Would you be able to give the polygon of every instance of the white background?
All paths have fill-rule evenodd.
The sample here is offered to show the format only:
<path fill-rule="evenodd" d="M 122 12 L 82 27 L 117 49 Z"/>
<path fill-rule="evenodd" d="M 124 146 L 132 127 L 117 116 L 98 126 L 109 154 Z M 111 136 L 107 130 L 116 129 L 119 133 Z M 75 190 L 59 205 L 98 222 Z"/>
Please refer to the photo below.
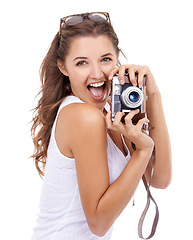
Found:
<path fill-rule="evenodd" d="M 30 110 L 34 105 L 34 98 L 39 88 L 39 67 L 46 53 L 51 42 L 59 28 L 59 19 L 70 14 L 94 11 L 109 11 L 113 25 L 120 39 L 120 46 L 124 51 L 128 59 L 128 63 L 148 65 L 153 73 L 162 94 L 164 109 L 171 139 L 173 158 L 173 182 L 167 190 L 158 190 L 152 189 L 152 193 L 158 203 L 160 211 L 160 220 L 154 240 L 190 239 L 191 235 L 193 208 L 192 180 L 193 164 L 192 149 L 193 123 L 192 119 L 193 91 L 193 36 L 192 32 L 193 16 L 193 8 L 192 1 L 155 0 L 111 1 L 106 0 L 88 1 L 62 1 L 58 0 L 10 1 L 1 1 L 0 8 L 0 68 L 0 87 L 1 91 L 0 98 L 1 110 L 0 125 L 1 129 L 0 134 L 0 156 L 1 160 L 0 169 L 0 238 L 5 240 L 14 239 L 26 240 L 30 238 L 36 222 L 42 181 L 37 174 L 32 160 L 28 158 L 33 153 L 33 146 L 30 136 L 30 122 L 32 114 Z M 146 200 L 144 188 L 141 184 L 136 195 L 136 206 L 132 208 L 131 203 L 116 222 L 112 240 L 138 239 L 137 230 L 137 222 L 145 204 Z M 145 232 L 147 237 L 151 220 L 146 223 Z"/>

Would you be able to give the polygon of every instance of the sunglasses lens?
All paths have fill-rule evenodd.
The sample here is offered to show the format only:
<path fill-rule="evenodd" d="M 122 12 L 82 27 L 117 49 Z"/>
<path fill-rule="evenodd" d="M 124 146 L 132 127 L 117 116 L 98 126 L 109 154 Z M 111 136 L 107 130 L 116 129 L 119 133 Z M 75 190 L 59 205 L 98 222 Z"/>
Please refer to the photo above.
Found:
<path fill-rule="evenodd" d="M 83 21 L 83 20 L 82 16 L 72 16 L 68 18 L 65 20 L 66 25 L 67 24 L 68 25 L 72 25 L 77 24 Z"/>
<path fill-rule="evenodd" d="M 89 19 L 93 20 L 94 21 L 107 21 L 108 19 L 106 15 L 98 13 L 91 13 L 93 14 L 89 14 Z"/>
<path fill-rule="evenodd" d="M 86 19 L 89 19 L 93 21 L 110 21 L 108 15 L 101 13 L 85 13 L 87 14 L 73 15 L 68 17 L 64 19 L 61 19 L 62 23 L 61 21 L 61 28 L 62 28 L 64 24 L 69 25 L 74 25 L 80 23 Z"/>

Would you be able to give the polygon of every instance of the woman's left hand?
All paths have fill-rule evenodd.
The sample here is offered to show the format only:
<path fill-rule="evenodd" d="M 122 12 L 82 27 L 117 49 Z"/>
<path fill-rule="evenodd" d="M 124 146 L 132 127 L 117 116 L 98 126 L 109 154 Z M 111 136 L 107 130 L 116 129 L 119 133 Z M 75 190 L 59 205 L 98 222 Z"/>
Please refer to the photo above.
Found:
<path fill-rule="evenodd" d="M 143 85 L 143 79 L 145 76 L 145 82 L 147 94 L 148 95 L 155 93 L 159 91 L 154 78 L 148 66 L 133 65 L 133 64 L 131 65 L 122 65 L 118 68 L 113 69 L 110 73 L 109 76 L 109 80 L 112 80 L 114 75 L 118 73 L 118 77 L 121 85 L 122 83 L 122 86 L 125 82 L 125 77 L 124 79 L 125 72 L 128 72 L 130 80 L 133 86 L 137 86 L 137 85 L 141 88 Z M 138 77 L 137 82 L 135 76 L 136 72 L 138 75 Z"/>

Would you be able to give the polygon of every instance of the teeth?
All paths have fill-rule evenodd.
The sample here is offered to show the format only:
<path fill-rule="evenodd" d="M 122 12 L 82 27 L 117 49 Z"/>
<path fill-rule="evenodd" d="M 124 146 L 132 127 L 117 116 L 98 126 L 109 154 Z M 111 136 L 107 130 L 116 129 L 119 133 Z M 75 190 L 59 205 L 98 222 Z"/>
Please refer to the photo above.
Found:
<path fill-rule="evenodd" d="M 93 83 L 88 86 L 95 87 L 102 87 L 100 86 L 104 85 L 105 82 L 101 82 L 97 83 Z"/>

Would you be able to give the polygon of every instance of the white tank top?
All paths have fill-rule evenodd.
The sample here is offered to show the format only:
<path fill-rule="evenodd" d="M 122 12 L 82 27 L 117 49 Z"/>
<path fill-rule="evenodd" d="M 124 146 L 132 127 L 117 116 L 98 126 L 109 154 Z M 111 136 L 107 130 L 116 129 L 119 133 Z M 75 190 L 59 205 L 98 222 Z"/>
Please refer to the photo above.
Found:
<path fill-rule="evenodd" d="M 47 160 L 40 201 L 40 211 L 38 216 L 37 225 L 34 229 L 34 233 L 31 240 L 98 240 L 96 239 L 105 240 L 110 240 L 112 232 L 112 226 L 110 229 L 103 237 L 99 237 L 93 234 L 89 229 L 81 203 L 78 186 L 76 172 L 75 159 L 64 156 L 60 151 L 56 143 L 55 136 L 55 131 L 58 115 L 62 108 L 72 103 L 83 103 L 81 100 L 74 96 L 67 96 L 60 106 L 54 123 L 52 129 L 50 141 L 47 153 Z M 107 152 L 110 182 L 111 184 L 117 179 L 125 167 L 130 158 L 130 154 L 128 148 L 125 146 L 129 154 L 125 157 L 118 147 L 114 143 L 107 133 L 108 143 Z M 105 109 L 109 111 L 109 106 L 107 102 Z"/>

